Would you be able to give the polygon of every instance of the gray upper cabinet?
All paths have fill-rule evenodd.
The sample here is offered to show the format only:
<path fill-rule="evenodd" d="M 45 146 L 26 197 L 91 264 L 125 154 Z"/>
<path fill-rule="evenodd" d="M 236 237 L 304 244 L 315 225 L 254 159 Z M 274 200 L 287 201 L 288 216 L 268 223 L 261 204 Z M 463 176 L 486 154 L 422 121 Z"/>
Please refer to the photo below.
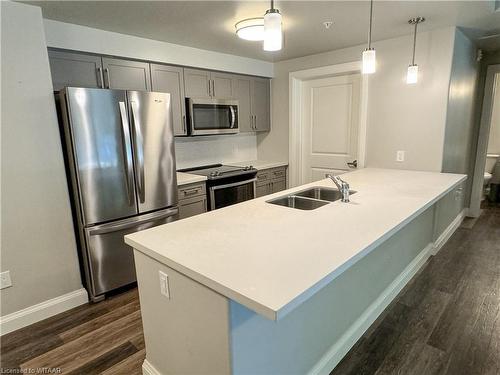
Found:
<path fill-rule="evenodd" d="M 184 68 L 166 65 L 151 64 L 152 91 L 170 93 L 171 99 L 171 104 L 173 120 L 174 135 L 178 136 L 183 135 L 187 135 L 185 109 L 184 78 Z"/>
<path fill-rule="evenodd" d="M 211 85 L 210 72 L 208 71 L 192 69 L 184 69 L 184 75 L 185 93 L 186 97 L 193 98 L 211 98 Z"/>
<path fill-rule="evenodd" d="M 185 91 L 186 97 L 216 99 L 232 99 L 234 94 L 234 76 L 230 74 L 194 69 L 184 69 L 184 73 Z"/>
<path fill-rule="evenodd" d="M 104 75 L 104 83 L 106 88 L 128 90 L 132 90 L 151 91 L 150 63 L 103 57 L 102 60 Z"/>
<path fill-rule="evenodd" d="M 234 82 L 233 75 L 229 74 L 222 73 L 216 72 L 211 72 L 210 77 L 212 81 L 212 97 L 216 99 L 232 99 L 234 96 Z"/>
<path fill-rule="evenodd" d="M 270 80 L 262 78 L 253 78 L 252 80 L 251 111 L 254 117 L 253 120 L 253 126 L 255 131 L 270 131 Z"/>
<path fill-rule="evenodd" d="M 253 120 L 251 112 L 251 94 L 252 78 L 244 76 L 234 76 L 234 97 L 239 103 L 238 112 L 239 110 L 239 128 L 240 132 L 252 132 L 256 130 L 253 127 Z"/>
<path fill-rule="evenodd" d="M 69 86 L 95 88 L 102 87 L 101 57 L 99 56 L 48 50 L 52 79 L 54 90 L 60 90 L 65 87 Z"/>

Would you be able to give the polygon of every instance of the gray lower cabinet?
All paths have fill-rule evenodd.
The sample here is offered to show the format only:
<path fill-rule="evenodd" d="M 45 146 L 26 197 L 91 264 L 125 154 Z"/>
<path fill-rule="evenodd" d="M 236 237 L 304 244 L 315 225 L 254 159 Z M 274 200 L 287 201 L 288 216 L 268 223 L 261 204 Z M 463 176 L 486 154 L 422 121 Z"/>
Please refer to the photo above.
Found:
<path fill-rule="evenodd" d="M 286 166 L 281 167 L 273 168 L 258 171 L 257 176 L 256 192 L 256 196 L 259 197 L 278 192 L 286 189 Z"/>
<path fill-rule="evenodd" d="M 104 88 L 127 90 L 151 91 L 150 63 L 114 58 L 102 57 L 102 64 L 104 75 Z"/>
<path fill-rule="evenodd" d="M 101 57 L 97 56 L 80 53 L 72 53 L 60 51 L 49 50 L 48 53 L 52 79 L 54 90 L 58 91 L 65 87 L 70 86 L 94 88 L 98 88 L 102 87 L 102 78 Z"/>
<path fill-rule="evenodd" d="M 193 216 L 203 213 L 207 211 L 207 200 L 205 183 L 196 183 L 192 184 L 180 186 L 178 191 L 179 197 L 179 219 L 182 219 Z"/>
<path fill-rule="evenodd" d="M 180 67 L 156 64 L 151 64 L 151 71 L 152 91 L 163 92 L 170 93 L 174 132 L 175 136 L 187 135 L 187 129 L 185 109 L 184 80 L 184 69 Z"/>

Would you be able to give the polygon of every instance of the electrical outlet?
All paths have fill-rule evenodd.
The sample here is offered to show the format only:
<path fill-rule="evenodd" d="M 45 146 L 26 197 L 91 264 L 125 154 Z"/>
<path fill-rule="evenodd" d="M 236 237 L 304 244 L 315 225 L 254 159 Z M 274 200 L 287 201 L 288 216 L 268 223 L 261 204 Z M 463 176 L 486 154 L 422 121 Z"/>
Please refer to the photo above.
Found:
<path fill-rule="evenodd" d="M 10 275 L 10 271 L 6 271 L 1 273 L 0 274 L 0 289 L 2 289 L 7 288 L 12 286 L 12 283 Z"/>
<path fill-rule="evenodd" d="M 161 294 L 167 298 L 168 299 L 170 299 L 169 285 L 168 276 L 167 274 L 161 271 L 159 271 L 160 288 Z"/>
<path fill-rule="evenodd" d="M 396 160 L 398 162 L 404 162 L 405 158 L 405 151 L 397 151 Z"/>

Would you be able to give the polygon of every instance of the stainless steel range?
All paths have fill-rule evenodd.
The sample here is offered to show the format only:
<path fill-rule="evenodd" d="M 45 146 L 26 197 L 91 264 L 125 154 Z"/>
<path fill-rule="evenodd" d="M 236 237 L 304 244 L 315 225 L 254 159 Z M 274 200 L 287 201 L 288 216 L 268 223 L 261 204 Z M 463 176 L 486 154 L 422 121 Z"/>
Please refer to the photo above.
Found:
<path fill-rule="evenodd" d="M 256 178 L 257 170 L 251 166 L 240 167 L 217 164 L 198 167 L 179 170 L 179 171 L 208 177 L 207 178 L 208 206 L 209 210 L 213 210 L 255 198 L 256 194 Z"/>

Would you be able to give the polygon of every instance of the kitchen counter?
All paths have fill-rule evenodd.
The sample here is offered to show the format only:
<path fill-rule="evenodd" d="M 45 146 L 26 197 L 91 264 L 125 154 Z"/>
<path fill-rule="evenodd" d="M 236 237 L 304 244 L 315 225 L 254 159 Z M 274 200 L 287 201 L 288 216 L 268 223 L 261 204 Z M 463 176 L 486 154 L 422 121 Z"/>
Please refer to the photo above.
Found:
<path fill-rule="evenodd" d="M 188 173 L 181 172 L 177 172 L 177 185 L 180 186 L 198 182 L 205 181 L 207 180 L 206 176 L 202 176 Z"/>
<path fill-rule="evenodd" d="M 262 170 L 272 168 L 287 166 L 288 162 L 271 161 L 257 160 L 253 160 L 251 161 L 247 161 L 231 163 L 231 162 L 225 164 L 232 166 L 238 166 L 242 167 L 247 166 L 252 166 L 256 169 L 258 170 Z"/>
<path fill-rule="evenodd" d="M 176 222 L 156 227 L 126 236 L 124 241 L 135 249 L 226 297 L 272 320 L 280 319 L 320 290 L 451 190 L 465 179 L 465 175 L 366 168 L 342 175 L 356 193 L 351 196 L 351 202 L 347 204 L 337 201 L 311 211 L 305 211 L 269 204 L 267 200 L 313 186 L 335 187 L 333 182 L 327 179 Z"/>

